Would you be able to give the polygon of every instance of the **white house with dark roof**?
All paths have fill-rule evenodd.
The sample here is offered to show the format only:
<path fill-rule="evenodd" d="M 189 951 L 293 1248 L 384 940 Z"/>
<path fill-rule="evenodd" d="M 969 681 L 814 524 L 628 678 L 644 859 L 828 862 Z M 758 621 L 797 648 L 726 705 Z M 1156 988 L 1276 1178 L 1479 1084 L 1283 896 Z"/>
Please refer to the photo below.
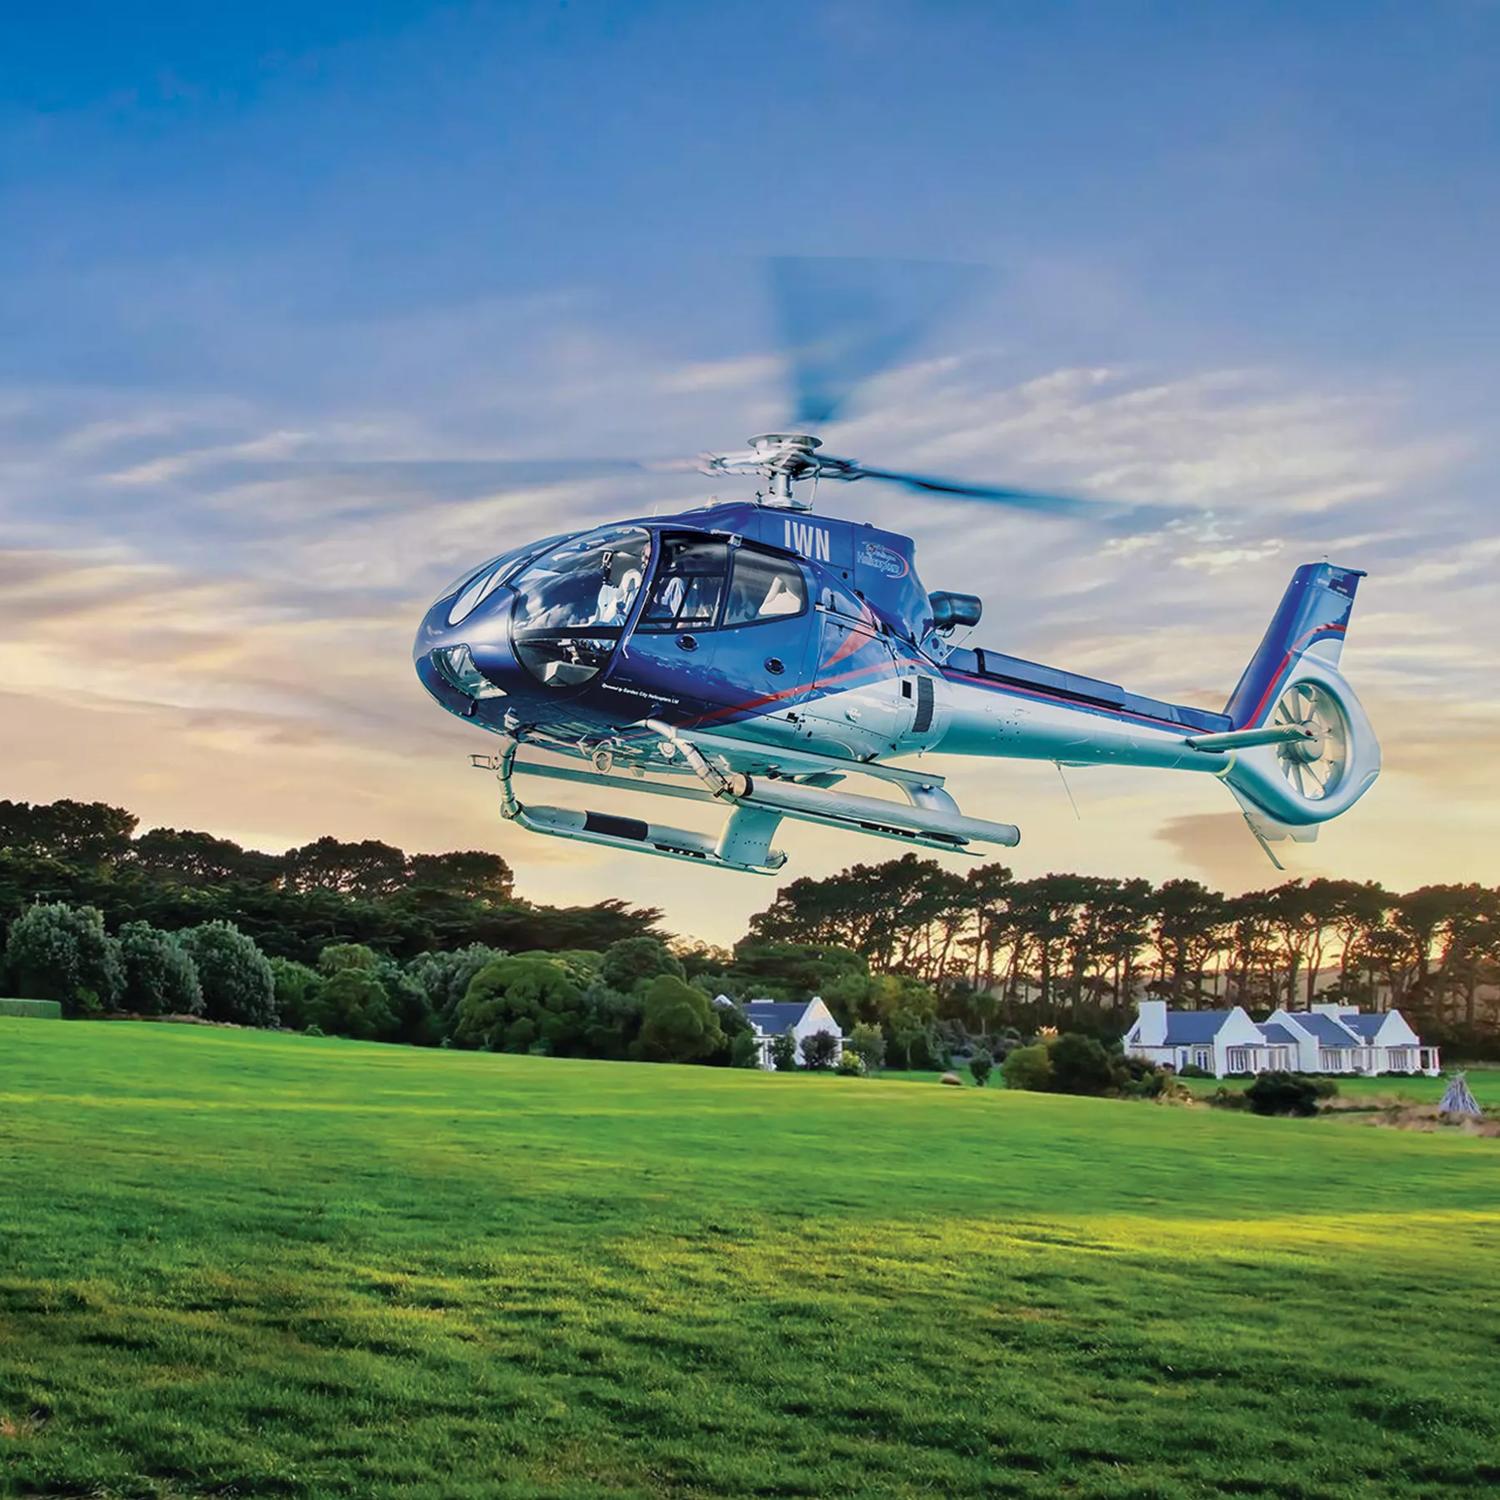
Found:
<path fill-rule="evenodd" d="M 1398 1010 L 1364 1014 L 1354 1007 L 1325 1003 L 1312 1005 L 1308 1011 L 1277 1010 L 1269 1020 L 1295 1037 L 1297 1046 L 1296 1072 L 1378 1074 L 1395 1072 L 1437 1074 L 1439 1070 L 1439 1049 L 1423 1045 L 1418 1035 Z"/>
<path fill-rule="evenodd" d="M 1290 1049 L 1268 1040 L 1242 1007 L 1236 1006 L 1226 1010 L 1181 1010 L 1168 1008 L 1166 1001 L 1150 1000 L 1139 1004 L 1137 1018 L 1124 1037 L 1124 1052 L 1179 1070 L 1189 1066 L 1200 1068 L 1219 1078 L 1231 1073 L 1254 1072 L 1287 1066 L 1285 1061 L 1276 1059 Z"/>
<path fill-rule="evenodd" d="M 1439 1070 L 1438 1048 L 1424 1046 L 1399 1011 L 1365 1014 L 1352 1007 L 1318 1003 L 1302 1013 L 1279 1009 L 1264 1023 L 1254 1023 L 1242 1007 L 1194 1011 L 1169 1009 L 1164 1001 L 1141 1001 L 1136 1020 L 1123 1038 L 1125 1052 L 1180 1071 L 1190 1065 L 1220 1076 L 1267 1071 L 1368 1074 L 1395 1072 L 1421 1072 L 1435 1075 Z"/>
<path fill-rule="evenodd" d="M 782 1002 L 767 1000 L 753 1000 L 743 1005 L 743 1010 L 752 1027 L 759 1046 L 761 1069 L 774 1069 L 770 1048 L 776 1036 L 790 1032 L 797 1043 L 797 1061 L 803 1061 L 802 1047 L 807 1038 L 817 1032 L 829 1032 L 835 1039 L 834 1062 L 842 1055 L 842 1030 L 820 997 L 804 1002 Z"/>

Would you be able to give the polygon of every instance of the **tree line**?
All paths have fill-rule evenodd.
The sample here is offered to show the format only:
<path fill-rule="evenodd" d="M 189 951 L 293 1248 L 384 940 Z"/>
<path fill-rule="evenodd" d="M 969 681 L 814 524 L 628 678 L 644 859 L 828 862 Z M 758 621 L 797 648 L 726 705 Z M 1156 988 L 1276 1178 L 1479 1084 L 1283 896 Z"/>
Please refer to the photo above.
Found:
<path fill-rule="evenodd" d="M 1500 1046 L 1500 891 L 1477 885 L 1440 885 L 1397 894 L 1371 882 L 1297 880 L 1231 898 L 1187 878 L 1162 883 L 1056 873 L 1024 881 L 996 862 L 959 874 L 914 854 L 784 886 L 733 948 L 706 947 L 661 932 L 659 911 L 613 902 L 554 909 L 520 899 L 503 858 L 483 851 L 410 856 L 386 843 L 323 838 L 274 856 L 202 832 L 158 828 L 140 832 L 131 813 L 102 804 L 0 802 L 0 935 L 7 958 L 3 983 L 15 993 L 62 1000 L 69 1013 L 188 1014 L 252 1025 L 286 1025 L 372 1039 L 583 1055 L 728 1062 L 751 1054 L 736 1021 L 746 1000 L 823 998 L 860 1055 L 910 1068 L 942 1067 L 982 1051 L 996 1058 L 1047 1027 L 1117 1039 L 1145 995 L 1188 1008 L 1243 1004 L 1255 1014 L 1321 997 L 1373 1008 L 1402 1007 L 1428 1040 L 1459 1056 L 1492 1056 Z M 647 1028 L 644 993 L 658 982 L 659 1017 Z"/>
<path fill-rule="evenodd" d="M 791 881 L 751 923 L 751 935 L 760 940 L 841 948 L 861 955 L 873 975 L 909 979 L 939 993 L 939 1014 L 986 1030 L 998 1020 L 1034 1026 L 1084 1024 L 1107 1032 L 1122 1029 L 1142 996 L 1160 997 L 1187 1009 L 1242 1004 L 1254 1014 L 1330 999 L 1371 1009 L 1400 1008 L 1421 1025 L 1430 1041 L 1486 1056 L 1500 1046 L 1500 890 L 1477 884 L 1431 885 L 1400 894 L 1375 883 L 1328 879 L 1298 880 L 1231 897 L 1188 878 L 1162 882 L 1060 873 L 1020 881 L 998 862 L 976 866 L 963 875 L 911 854 L 875 865 L 857 864 L 831 877 Z"/>

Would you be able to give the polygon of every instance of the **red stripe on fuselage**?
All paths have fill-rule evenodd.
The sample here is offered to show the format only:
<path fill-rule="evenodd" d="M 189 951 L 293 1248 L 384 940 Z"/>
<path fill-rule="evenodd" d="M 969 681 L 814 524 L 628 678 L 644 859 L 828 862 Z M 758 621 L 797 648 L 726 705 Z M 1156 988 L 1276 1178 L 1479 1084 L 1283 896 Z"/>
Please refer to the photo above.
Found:
<path fill-rule="evenodd" d="M 1257 724 L 1273 692 L 1289 667 L 1294 657 L 1298 655 L 1319 636 L 1326 633 L 1344 634 L 1347 626 L 1334 623 L 1316 627 L 1288 649 L 1275 673 L 1271 677 L 1255 709 L 1245 721 L 1243 728 Z"/>

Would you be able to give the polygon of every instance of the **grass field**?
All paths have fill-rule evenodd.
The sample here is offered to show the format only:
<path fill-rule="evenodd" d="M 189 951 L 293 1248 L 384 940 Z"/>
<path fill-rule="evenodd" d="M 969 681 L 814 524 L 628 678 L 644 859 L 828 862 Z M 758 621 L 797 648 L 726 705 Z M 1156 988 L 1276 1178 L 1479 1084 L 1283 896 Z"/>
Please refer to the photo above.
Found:
<path fill-rule="evenodd" d="M 11 1495 L 488 1497 L 669 1495 L 1422 1496 L 1492 1492 L 1500 1477 L 1500 1155 L 1494 1142 L 1195 1110 L 881 1082 L 429 1052 L 260 1033 L 0 1019 L 0 1488 Z"/>

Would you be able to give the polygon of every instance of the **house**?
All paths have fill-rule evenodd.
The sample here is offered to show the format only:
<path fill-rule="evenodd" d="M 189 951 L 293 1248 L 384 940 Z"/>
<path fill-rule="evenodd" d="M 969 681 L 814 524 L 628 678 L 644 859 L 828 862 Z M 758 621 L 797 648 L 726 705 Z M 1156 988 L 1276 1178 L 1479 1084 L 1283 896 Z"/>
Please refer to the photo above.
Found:
<path fill-rule="evenodd" d="M 742 1007 L 759 1044 L 760 1067 L 769 1070 L 774 1067 L 770 1052 L 771 1044 L 777 1036 L 790 1032 L 797 1043 L 797 1061 L 803 1061 L 802 1047 L 807 1038 L 817 1032 L 829 1032 L 836 1040 L 834 1059 L 836 1063 L 842 1052 L 842 1031 L 824 1002 L 819 997 L 803 1002 L 780 1002 L 768 1000 L 752 1000 Z M 720 1003 L 729 1003 L 723 996 Z"/>
<path fill-rule="evenodd" d="M 1266 1071 L 1369 1074 L 1391 1072 L 1422 1072 L 1435 1075 L 1439 1071 L 1438 1048 L 1424 1046 L 1399 1011 L 1365 1014 L 1352 1007 L 1320 1003 L 1301 1013 L 1278 1008 L 1265 1023 L 1254 1023 L 1243 1008 L 1195 1011 L 1169 1009 L 1164 1001 L 1141 1001 L 1136 1019 L 1124 1037 L 1125 1052 L 1179 1070 L 1190 1065 L 1219 1076 Z"/>
<path fill-rule="evenodd" d="M 1381 1013 L 1363 1013 L 1354 1007 L 1325 1003 L 1312 1005 L 1307 1011 L 1277 1010 L 1269 1020 L 1295 1037 L 1298 1055 L 1294 1071 L 1326 1073 L 1377 1074 L 1393 1072 L 1437 1074 L 1439 1070 L 1439 1049 L 1422 1045 L 1416 1032 L 1397 1009 Z"/>
<path fill-rule="evenodd" d="M 1286 1043 L 1265 1036 L 1243 1007 L 1198 1011 L 1169 1009 L 1164 1000 L 1141 1001 L 1136 1020 L 1124 1037 L 1124 1052 L 1179 1070 L 1192 1065 L 1221 1078 L 1229 1074 L 1278 1069 L 1289 1066 L 1292 1048 Z"/>

